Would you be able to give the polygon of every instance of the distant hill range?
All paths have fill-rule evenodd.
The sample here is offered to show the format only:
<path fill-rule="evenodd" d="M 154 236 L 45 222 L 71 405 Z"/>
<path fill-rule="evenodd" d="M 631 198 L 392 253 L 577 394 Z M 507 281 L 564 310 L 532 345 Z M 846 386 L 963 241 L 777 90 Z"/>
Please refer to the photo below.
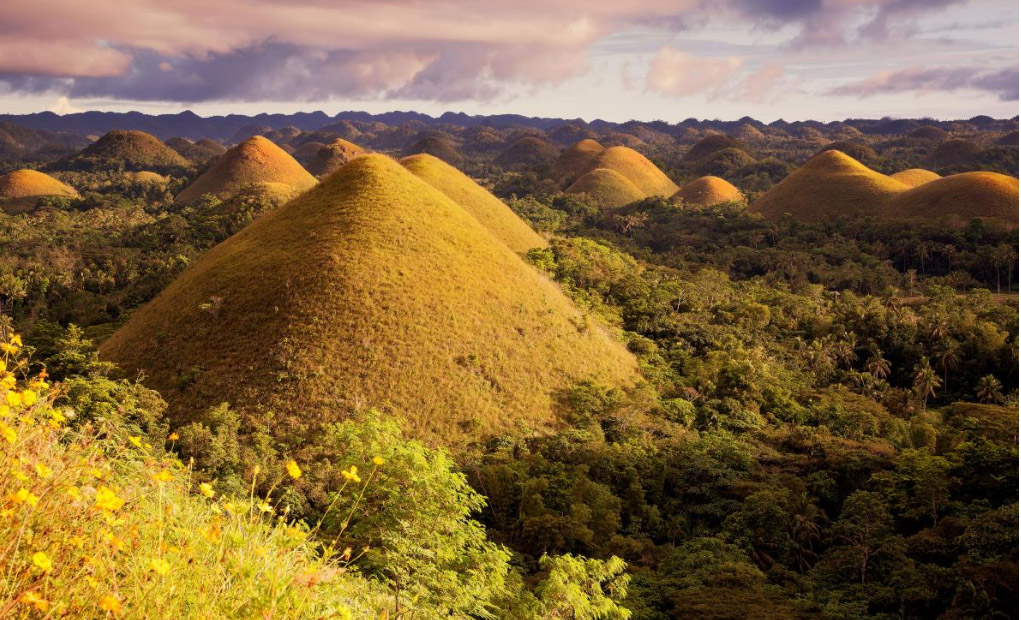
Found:
<path fill-rule="evenodd" d="M 0 114 L 0 122 L 7 121 L 36 130 L 98 136 L 113 130 L 141 130 L 165 140 L 176 137 L 196 139 L 209 138 L 230 142 L 239 142 L 238 135 L 246 137 L 267 129 L 281 130 L 289 127 L 307 131 L 316 131 L 341 122 L 372 122 L 393 125 L 411 124 L 422 127 L 451 126 L 458 127 L 533 128 L 545 131 L 569 125 L 579 130 L 634 132 L 638 127 L 674 134 L 676 129 L 713 130 L 733 134 L 744 134 L 769 128 L 787 131 L 809 128 L 829 133 L 845 128 L 865 134 L 878 135 L 906 134 L 928 126 L 948 131 L 964 123 L 980 129 L 990 129 L 999 124 L 1007 124 L 1018 119 L 997 119 L 987 116 L 977 116 L 966 120 L 940 121 L 929 119 L 851 119 L 826 123 L 812 120 L 791 122 L 780 120 L 767 124 L 749 117 L 732 121 L 687 119 L 679 123 L 631 121 L 620 123 L 597 120 L 589 122 L 577 119 L 531 117 L 513 114 L 491 115 L 472 115 L 450 112 L 437 117 L 415 112 L 396 111 L 377 114 L 355 111 L 346 111 L 330 116 L 321 111 L 284 114 L 235 115 L 202 117 L 190 111 L 173 114 L 150 115 L 138 112 L 103 112 L 92 111 L 62 115 L 46 112 L 22 115 Z"/>

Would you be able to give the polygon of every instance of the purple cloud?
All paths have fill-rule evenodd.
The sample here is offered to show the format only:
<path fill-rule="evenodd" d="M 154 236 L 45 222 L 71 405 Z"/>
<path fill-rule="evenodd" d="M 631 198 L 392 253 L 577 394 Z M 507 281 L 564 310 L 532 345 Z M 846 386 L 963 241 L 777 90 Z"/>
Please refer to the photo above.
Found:
<path fill-rule="evenodd" d="M 829 94 L 836 95 L 855 96 L 863 98 L 879 95 L 909 92 L 915 91 L 920 93 L 935 91 L 951 92 L 964 89 L 995 93 L 1001 101 L 1017 101 L 1019 97 L 1018 81 L 1019 77 L 1019 66 L 1015 65 L 1010 68 L 999 70 L 992 70 L 982 67 L 946 67 L 927 69 L 918 67 L 895 71 L 882 71 L 863 81 L 845 85 L 832 90 Z"/>

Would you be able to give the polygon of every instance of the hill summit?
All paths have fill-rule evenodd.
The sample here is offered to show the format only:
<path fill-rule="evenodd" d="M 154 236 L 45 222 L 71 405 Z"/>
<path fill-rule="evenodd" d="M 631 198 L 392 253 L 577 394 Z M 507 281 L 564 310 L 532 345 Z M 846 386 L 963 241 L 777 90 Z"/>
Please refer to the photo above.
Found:
<path fill-rule="evenodd" d="M 406 157 L 399 162 L 413 174 L 441 192 L 471 215 L 495 237 L 517 253 L 522 254 L 534 248 L 546 247 L 548 244 L 504 203 L 459 170 L 434 156 L 426 154 L 419 154 Z"/>
<path fill-rule="evenodd" d="M 648 196 L 661 196 L 668 197 L 674 195 L 680 188 L 652 162 L 640 153 L 628 147 L 620 146 L 614 146 L 601 151 L 589 162 L 586 172 L 600 168 L 604 168 L 615 171 L 631 181 L 640 190 Z"/>
<path fill-rule="evenodd" d="M 115 130 L 107 133 L 92 144 L 62 163 L 62 167 L 75 169 L 92 170 L 124 169 L 130 171 L 146 170 L 163 171 L 170 169 L 188 166 L 189 162 L 177 152 L 152 135 L 141 131 L 123 131 Z"/>
<path fill-rule="evenodd" d="M 584 173 L 592 159 L 605 149 L 598 141 L 586 138 L 563 151 L 553 165 L 553 174 L 558 180 L 572 182 Z"/>
<path fill-rule="evenodd" d="M 79 196 L 78 192 L 72 187 L 44 173 L 28 169 L 22 169 L 0 176 L 0 201 L 4 201 L 47 196 L 54 196 L 74 198 Z"/>
<path fill-rule="evenodd" d="M 899 194 L 890 201 L 887 210 L 890 217 L 905 218 L 923 218 L 927 220 L 949 219 L 952 223 L 962 224 L 973 218 L 989 218 L 1001 221 L 1013 227 L 1018 227 L 1019 179 L 994 172 L 966 172 L 936 179 Z"/>
<path fill-rule="evenodd" d="M 253 136 L 224 153 L 211 167 L 183 190 L 174 200 L 180 204 L 192 202 L 207 194 L 226 200 L 247 186 L 270 183 L 289 186 L 299 193 L 315 185 L 317 181 L 292 157 L 271 141 L 261 136 Z"/>
<path fill-rule="evenodd" d="M 564 192 L 570 194 L 587 194 L 599 205 L 610 208 L 617 208 L 648 197 L 630 180 L 614 170 L 603 168 L 597 168 L 584 174 L 568 187 Z"/>
<path fill-rule="evenodd" d="M 885 203 L 892 197 L 909 188 L 906 184 L 874 171 L 839 150 L 825 150 L 794 171 L 748 207 L 751 212 L 758 212 L 768 218 L 777 218 L 789 212 L 798 221 L 818 221 L 845 216 L 883 216 Z"/>
<path fill-rule="evenodd" d="M 356 157 L 366 153 L 365 149 L 342 138 L 337 138 L 319 149 L 307 166 L 308 171 L 317 177 L 321 178 L 331 174 Z"/>
<path fill-rule="evenodd" d="M 263 414 L 271 429 L 293 441 L 316 431 L 318 423 L 337 420 L 348 410 L 373 406 L 399 411 L 413 435 L 449 445 L 526 427 L 537 430 L 559 426 L 558 395 L 578 382 L 590 380 L 607 385 L 632 385 L 638 378 L 636 361 L 624 348 L 577 309 L 556 286 L 524 262 L 454 201 L 386 156 L 370 154 L 353 160 L 318 186 L 259 219 L 205 254 L 101 346 L 101 354 L 131 373 L 145 371 L 150 385 L 162 392 L 170 404 L 169 416 L 176 424 L 224 400 L 243 412 Z"/>
<path fill-rule="evenodd" d="M 714 176 L 705 176 L 686 183 L 674 196 L 681 199 L 684 204 L 699 207 L 704 207 L 716 205 L 728 202 L 739 201 L 744 199 L 739 189 L 724 179 Z"/>

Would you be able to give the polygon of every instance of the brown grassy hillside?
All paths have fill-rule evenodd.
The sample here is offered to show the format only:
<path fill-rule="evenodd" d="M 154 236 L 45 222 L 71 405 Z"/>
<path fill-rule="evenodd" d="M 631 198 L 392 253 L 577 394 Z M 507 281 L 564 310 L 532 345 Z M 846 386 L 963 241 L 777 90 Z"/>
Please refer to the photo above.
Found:
<path fill-rule="evenodd" d="M 499 165 L 508 166 L 527 165 L 525 166 L 548 165 L 554 162 L 558 157 L 558 149 L 547 141 L 531 136 L 525 136 L 516 140 L 500 153 L 494 160 Z"/>
<path fill-rule="evenodd" d="M 970 172 L 944 177 L 914 188 L 895 197 L 888 203 L 887 210 L 890 217 L 908 218 L 947 219 L 961 223 L 976 217 L 997 219 L 1013 226 L 1018 226 L 1019 182 L 1017 178 L 991 172 Z"/>
<path fill-rule="evenodd" d="M 785 178 L 749 207 L 749 211 L 759 213 L 769 218 L 777 218 L 787 213 L 802 221 L 817 221 L 845 216 L 883 215 L 885 203 L 892 197 L 910 188 L 906 184 L 872 170 L 840 151 L 828 150 L 817 155 Z"/>
<path fill-rule="evenodd" d="M 699 207 L 711 206 L 724 203 L 743 200 L 743 195 L 737 188 L 724 179 L 714 176 L 704 176 L 687 183 L 676 193 L 675 197 L 681 199 L 684 204 Z"/>
<path fill-rule="evenodd" d="M 176 424 L 225 399 L 244 412 L 276 412 L 265 420 L 277 432 L 294 440 L 314 430 L 316 423 L 342 418 L 347 408 L 391 407 L 405 416 L 411 434 L 447 445 L 526 427 L 542 430 L 559 424 L 557 398 L 560 391 L 586 379 L 619 386 L 637 381 L 636 361 L 621 345 L 584 315 L 556 287 L 497 240 L 483 226 L 449 198 L 384 155 L 367 155 L 349 163 L 319 186 L 260 219 L 208 252 L 102 345 L 101 354 L 133 374 L 144 369 L 148 383 L 162 392 L 170 404 L 169 414 Z"/>
<path fill-rule="evenodd" d="M 115 169 L 138 170 L 150 169 L 160 171 L 170 168 L 188 166 L 188 161 L 178 153 L 154 136 L 141 131 L 111 131 L 66 161 L 62 166 L 74 169 L 95 170 Z"/>
<path fill-rule="evenodd" d="M 547 247 L 547 242 L 530 227 L 505 204 L 462 172 L 433 156 L 424 154 L 405 157 L 400 163 L 413 174 L 444 194 L 460 206 L 477 220 L 494 236 L 515 252 L 522 254 L 533 248 Z"/>
<path fill-rule="evenodd" d="M 562 152 L 554 164 L 553 173 L 557 179 L 567 182 L 572 182 L 584 173 L 592 159 L 605 149 L 601 144 L 591 139 L 583 139 Z"/>
<path fill-rule="evenodd" d="M 645 198 L 648 196 L 628 179 L 616 171 L 604 168 L 598 168 L 583 175 L 566 189 L 564 193 L 573 194 L 587 194 L 600 205 L 609 208 L 617 208 Z"/>
<path fill-rule="evenodd" d="M 464 158 L 450 142 L 442 137 L 434 136 L 426 136 L 414 143 L 404 151 L 404 155 L 407 156 L 418 154 L 429 154 L 453 165 L 458 165 L 464 162 Z"/>
<path fill-rule="evenodd" d="M 603 150 L 590 161 L 586 172 L 600 168 L 614 170 L 628 179 L 644 193 L 649 196 L 671 196 L 677 192 L 679 187 L 646 157 L 630 148 L 621 146 L 615 146 Z"/>
<path fill-rule="evenodd" d="M 322 178 L 331 174 L 356 157 L 366 153 L 365 149 L 342 138 L 337 138 L 327 145 L 321 148 L 307 166 L 308 171 L 317 177 Z"/>
<path fill-rule="evenodd" d="M 939 174 L 928 170 L 917 168 L 912 168 L 895 173 L 889 176 L 911 187 L 916 187 L 937 179 L 941 178 Z"/>
<path fill-rule="evenodd" d="M 744 146 L 742 142 L 734 137 L 723 134 L 712 134 L 707 136 L 692 146 L 690 150 L 685 154 L 682 160 L 686 162 L 696 161 L 719 151 L 730 148 L 735 148 L 744 150 Z"/>
<path fill-rule="evenodd" d="M 0 201 L 47 196 L 56 196 L 76 198 L 80 195 L 74 188 L 46 174 L 34 170 L 25 169 L 14 171 L 0 177 Z"/>
<path fill-rule="evenodd" d="M 174 201 L 180 204 L 192 202 L 207 194 L 227 199 L 246 186 L 259 183 L 278 183 L 291 186 L 300 192 L 316 184 L 316 179 L 305 170 L 299 163 L 268 139 L 260 136 L 253 136 L 226 152 L 206 171 L 181 192 Z"/>

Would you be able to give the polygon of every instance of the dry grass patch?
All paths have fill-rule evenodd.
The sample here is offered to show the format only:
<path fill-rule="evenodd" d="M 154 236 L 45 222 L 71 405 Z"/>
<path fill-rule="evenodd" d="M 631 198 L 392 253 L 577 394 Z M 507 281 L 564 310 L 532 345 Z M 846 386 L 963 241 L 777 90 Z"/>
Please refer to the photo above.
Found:
<path fill-rule="evenodd" d="M 744 200 L 741 191 L 724 179 L 716 176 L 703 176 L 686 184 L 673 196 L 682 200 L 684 204 L 699 207 L 704 207 Z"/>
<path fill-rule="evenodd" d="M 607 208 L 617 208 L 645 198 L 648 196 L 628 179 L 616 171 L 604 168 L 597 168 L 583 175 L 566 189 L 564 193 L 573 194 L 587 194 L 598 204 Z"/>
<path fill-rule="evenodd" d="M 590 162 L 600 153 L 604 150 L 604 146 L 592 139 L 583 139 L 562 152 L 554 164 L 553 171 L 556 178 L 567 182 L 571 182 L 579 177 L 587 169 Z"/>
<path fill-rule="evenodd" d="M 632 182 L 641 191 L 648 196 L 660 196 L 669 197 L 676 193 L 679 187 L 654 164 L 643 155 L 627 147 L 615 146 L 603 150 L 589 162 L 587 171 L 603 168 L 612 170 L 620 174 Z"/>
<path fill-rule="evenodd" d="M 973 218 L 991 218 L 1016 227 L 1018 223 L 1019 183 L 1017 178 L 991 172 L 967 172 L 937 179 L 907 191 L 891 199 L 886 209 L 888 217 L 905 218 L 945 219 L 962 223 Z"/>
<path fill-rule="evenodd" d="M 894 179 L 899 181 L 911 187 L 917 187 L 924 184 L 942 177 L 938 174 L 928 170 L 917 168 L 912 168 L 895 173 L 889 176 Z"/>

